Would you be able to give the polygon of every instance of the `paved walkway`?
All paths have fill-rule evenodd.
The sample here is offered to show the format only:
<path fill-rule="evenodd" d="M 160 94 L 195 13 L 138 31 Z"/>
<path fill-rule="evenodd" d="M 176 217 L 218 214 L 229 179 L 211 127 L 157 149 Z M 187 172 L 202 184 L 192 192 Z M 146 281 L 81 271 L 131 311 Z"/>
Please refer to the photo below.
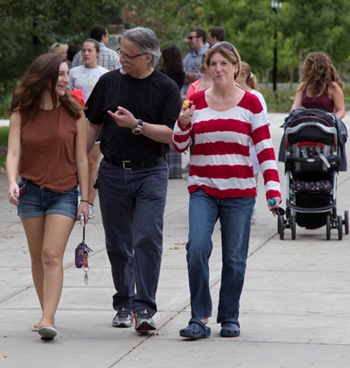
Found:
<path fill-rule="evenodd" d="M 312 231 L 297 227 L 297 238 L 292 242 L 289 229 L 285 234 L 285 240 L 281 241 L 276 233 L 276 220 L 267 210 L 261 185 L 258 200 L 258 220 L 252 230 L 246 279 L 241 301 L 241 336 L 233 339 L 219 337 L 220 326 L 215 323 L 221 270 L 220 233 L 218 224 L 213 238 L 214 250 L 211 259 L 211 286 L 214 308 L 210 323 L 212 337 L 189 342 L 179 337 L 178 330 L 187 325 L 190 315 L 185 249 L 188 227 L 188 197 L 185 179 L 171 180 L 169 184 L 164 233 L 164 253 L 158 292 L 158 312 L 155 317 L 158 329 L 154 334 L 139 335 L 132 329 L 117 329 L 110 326 L 114 313 L 111 304 L 114 291 L 104 244 L 104 234 L 99 211 L 87 226 L 87 243 L 94 251 L 90 258 L 89 286 L 83 283 L 83 271 L 74 268 L 74 248 L 81 240 L 82 228 L 76 225 L 71 236 L 64 260 L 65 276 L 63 292 L 56 318 L 58 337 L 52 342 L 43 342 L 37 334 L 30 331 L 31 326 L 41 315 L 30 272 L 30 262 L 24 234 L 15 208 L 7 202 L 6 175 L 2 171 L 0 180 L 0 367 L 23 368 L 39 368 L 54 367 L 77 368 L 192 367 L 295 368 L 348 368 L 350 363 L 350 236 L 344 236 L 343 241 L 338 241 L 336 230 L 332 231 L 331 241 L 326 241 L 326 227 Z M 338 187 L 338 213 L 350 208 L 349 173 L 340 173 Z M 283 123 L 284 114 L 270 114 L 272 138 L 277 152 L 282 131 L 279 127 Z M 279 164 L 283 197 L 286 190 L 283 164 Z M 350 115 L 346 115 L 345 122 L 350 123 Z"/>

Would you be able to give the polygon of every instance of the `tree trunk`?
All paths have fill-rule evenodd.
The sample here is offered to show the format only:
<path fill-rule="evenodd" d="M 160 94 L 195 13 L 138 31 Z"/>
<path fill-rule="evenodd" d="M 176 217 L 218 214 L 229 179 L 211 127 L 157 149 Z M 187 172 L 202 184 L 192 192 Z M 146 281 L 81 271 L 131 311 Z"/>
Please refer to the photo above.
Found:
<path fill-rule="evenodd" d="M 265 86 L 266 92 L 268 91 L 269 79 L 269 70 L 267 67 L 266 72 L 266 88 Z"/>
<path fill-rule="evenodd" d="M 290 90 L 292 90 L 293 86 L 294 69 L 294 61 L 292 60 L 291 68 L 290 83 Z"/>
<path fill-rule="evenodd" d="M 302 67 L 303 63 L 302 54 L 302 50 L 300 47 L 299 52 L 298 58 L 299 70 L 299 84 L 302 80 Z"/>

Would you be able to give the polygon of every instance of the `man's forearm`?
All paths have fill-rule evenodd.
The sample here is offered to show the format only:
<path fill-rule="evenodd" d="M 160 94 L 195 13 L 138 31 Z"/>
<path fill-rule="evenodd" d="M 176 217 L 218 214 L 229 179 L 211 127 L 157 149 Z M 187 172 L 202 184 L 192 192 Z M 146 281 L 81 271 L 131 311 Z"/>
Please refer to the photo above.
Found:
<path fill-rule="evenodd" d="M 185 74 L 185 79 L 184 83 L 186 84 L 193 83 L 196 79 L 196 77 L 197 73 L 193 73 L 187 72 Z"/>
<path fill-rule="evenodd" d="M 155 141 L 172 145 L 172 138 L 173 130 L 167 126 L 165 125 L 161 125 L 146 123 L 144 123 L 142 133 L 145 136 Z"/>

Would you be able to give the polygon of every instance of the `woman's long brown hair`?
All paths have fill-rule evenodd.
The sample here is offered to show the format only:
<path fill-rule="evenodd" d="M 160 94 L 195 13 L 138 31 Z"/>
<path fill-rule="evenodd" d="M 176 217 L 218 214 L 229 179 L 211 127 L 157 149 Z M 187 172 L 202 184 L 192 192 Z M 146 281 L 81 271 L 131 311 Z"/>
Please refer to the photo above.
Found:
<path fill-rule="evenodd" d="M 338 75 L 336 70 L 328 56 L 322 52 L 310 52 L 307 56 L 304 62 L 303 71 L 303 80 L 304 84 L 308 89 L 309 93 L 315 98 L 319 95 L 324 91 L 325 85 L 330 86 L 331 82 L 336 82 L 343 89 L 343 84 Z"/>
<path fill-rule="evenodd" d="M 56 90 L 59 73 L 60 64 L 67 61 L 62 55 L 49 53 L 50 54 L 45 54 L 36 59 L 22 79 L 19 85 L 13 93 L 11 105 L 9 109 L 6 113 L 9 115 L 20 107 L 23 118 L 29 118 L 35 114 L 40 104 L 43 95 L 46 90 L 50 93 L 54 108 L 56 108 L 60 102 L 63 106 L 74 119 L 78 119 L 81 117 L 82 105 L 73 98 L 67 88 L 64 96 L 58 96 Z"/>

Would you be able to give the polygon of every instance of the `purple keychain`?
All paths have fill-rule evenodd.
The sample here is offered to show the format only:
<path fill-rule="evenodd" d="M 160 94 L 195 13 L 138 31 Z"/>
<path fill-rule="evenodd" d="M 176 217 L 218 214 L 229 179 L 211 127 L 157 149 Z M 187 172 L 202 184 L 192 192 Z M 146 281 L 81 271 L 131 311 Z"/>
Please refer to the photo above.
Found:
<path fill-rule="evenodd" d="M 75 252 L 75 264 L 77 268 L 82 268 L 85 273 L 84 280 L 85 284 L 88 284 L 88 272 L 89 268 L 88 263 L 88 253 L 93 251 L 85 244 L 85 232 L 84 217 L 82 213 L 80 221 L 83 227 L 83 238 L 81 243 L 76 247 Z"/>

